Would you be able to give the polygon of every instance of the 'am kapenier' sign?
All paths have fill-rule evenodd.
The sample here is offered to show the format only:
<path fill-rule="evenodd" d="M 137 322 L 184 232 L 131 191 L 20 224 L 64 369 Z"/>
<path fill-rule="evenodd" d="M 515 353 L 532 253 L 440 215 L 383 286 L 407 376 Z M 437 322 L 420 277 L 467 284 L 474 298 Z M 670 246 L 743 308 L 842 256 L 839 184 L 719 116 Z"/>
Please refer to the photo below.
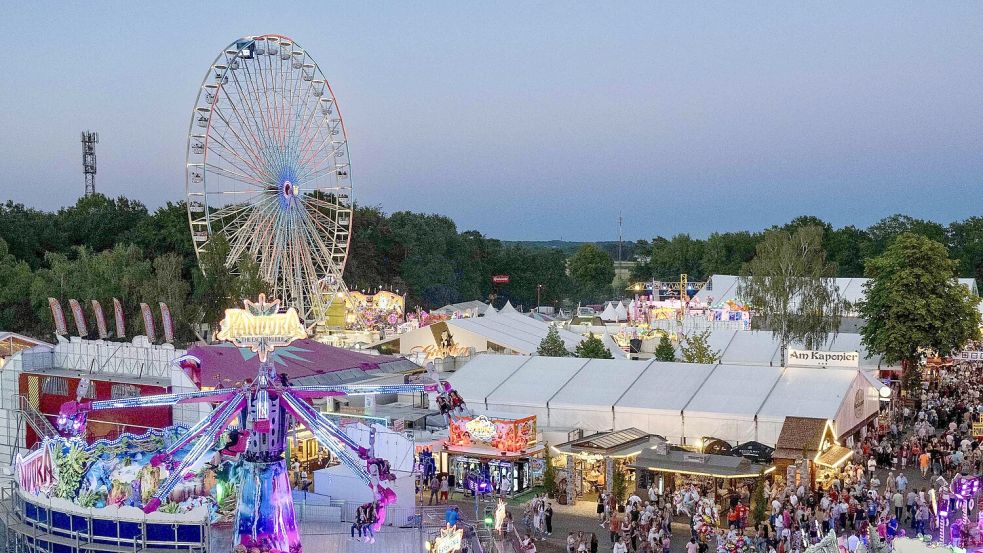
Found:
<path fill-rule="evenodd" d="M 859 368 L 859 352 L 842 352 L 810 350 L 799 350 L 789 348 L 788 353 L 787 366 L 812 367 L 827 367 L 850 368 Z"/>

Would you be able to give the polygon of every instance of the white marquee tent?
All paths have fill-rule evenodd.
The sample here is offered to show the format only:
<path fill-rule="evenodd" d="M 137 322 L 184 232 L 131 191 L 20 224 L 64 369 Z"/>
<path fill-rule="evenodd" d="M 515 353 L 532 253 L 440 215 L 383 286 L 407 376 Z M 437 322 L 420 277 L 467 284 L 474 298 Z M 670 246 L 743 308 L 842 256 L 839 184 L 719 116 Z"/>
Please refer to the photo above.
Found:
<path fill-rule="evenodd" d="M 862 370 L 807 368 L 790 368 L 726 364 L 711 365 L 642 361 L 531 357 L 521 358 L 480 355 L 449 378 L 475 412 L 507 412 L 536 415 L 541 428 L 598 431 L 635 427 L 678 443 L 711 436 L 734 443 L 755 440 L 774 447 L 786 416 L 826 418 L 833 420 L 837 432 L 844 435 L 875 415 L 879 408 L 878 389 L 883 385 Z"/>

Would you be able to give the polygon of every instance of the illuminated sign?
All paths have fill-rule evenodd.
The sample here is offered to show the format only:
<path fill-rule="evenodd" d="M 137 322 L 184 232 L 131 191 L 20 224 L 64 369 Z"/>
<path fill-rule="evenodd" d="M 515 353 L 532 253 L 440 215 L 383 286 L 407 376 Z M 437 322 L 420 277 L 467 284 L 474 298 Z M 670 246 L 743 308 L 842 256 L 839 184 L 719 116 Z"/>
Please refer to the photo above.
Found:
<path fill-rule="evenodd" d="M 220 324 L 220 330 L 216 336 L 221 340 L 229 341 L 239 347 L 248 348 L 258 354 L 261 361 L 265 362 L 267 353 L 278 347 L 289 345 L 293 340 L 306 338 L 307 334 L 296 310 L 292 306 L 283 313 L 279 313 L 280 302 L 276 299 L 268 303 L 264 294 L 260 294 L 257 302 L 245 301 L 245 309 L 226 309 L 224 318 Z"/>
<path fill-rule="evenodd" d="M 33 494 L 46 493 L 54 486 L 54 465 L 49 446 L 44 446 L 23 457 L 18 453 L 15 462 L 17 478 L 21 489 Z"/>
<path fill-rule="evenodd" d="M 455 553 L 461 550 L 463 531 L 464 530 L 449 526 L 440 530 L 440 534 L 435 540 L 433 549 L 433 553 Z"/>
<path fill-rule="evenodd" d="M 483 415 L 479 417 L 465 422 L 465 430 L 474 438 L 485 442 L 490 441 L 496 436 L 497 432 L 496 424 Z"/>

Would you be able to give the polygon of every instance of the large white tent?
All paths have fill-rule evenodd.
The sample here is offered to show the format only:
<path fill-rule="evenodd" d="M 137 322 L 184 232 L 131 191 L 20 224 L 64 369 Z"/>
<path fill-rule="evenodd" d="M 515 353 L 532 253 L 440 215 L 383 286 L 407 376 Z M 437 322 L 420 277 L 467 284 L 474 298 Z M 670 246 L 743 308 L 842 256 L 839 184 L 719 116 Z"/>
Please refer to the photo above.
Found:
<path fill-rule="evenodd" d="M 635 427 L 678 443 L 711 436 L 735 443 L 755 440 L 774 447 L 786 416 L 825 418 L 832 420 L 839 435 L 846 435 L 877 414 L 880 383 L 861 370 L 722 364 L 714 365 L 642 361 L 530 357 L 522 361 L 484 354 L 475 358 L 449 378 L 476 414 L 489 411 L 535 414 L 541 427 L 555 430 L 580 428 L 590 432 Z"/>
<path fill-rule="evenodd" d="M 741 302 L 738 296 L 739 277 L 732 275 L 712 275 L 708 280 L 706 285 L 693 296 L 702 304 L 718 306 L 730 300 Z M 865 297 L 864 284 L 870 279 L 864 278 L 845 278 L 835 278 L 835 284 L 844 298 L 851 304 L 855 305 Z M 959 282 L 964 285 L 972 292 L 978 295 L 979 293 L 975 279 L 971 278 L 959 278 Z"/>
<path fill-rule="evenodd" d="M 404 355 L 409 355 L 435 345 L 445 325 L 456 346 L 463 349 L 474 348 L 475 352 L 493 351 L 499 353 L 526 355 L 535 354 L 541 341 L 547 334 L 550 324 L 517 312 L 508 305 L 497 313 L 489 309 L 483 317 L 452 319 L 387 337 L 369 347 L 396 351 Z M 558 327 L 558 332 L 567 349 L 572 352 L 583 339 L 582 335 Z M 613 348 L 611 353 L 617 358 L 623 358 L 627 355 L 619 349 Z"/>

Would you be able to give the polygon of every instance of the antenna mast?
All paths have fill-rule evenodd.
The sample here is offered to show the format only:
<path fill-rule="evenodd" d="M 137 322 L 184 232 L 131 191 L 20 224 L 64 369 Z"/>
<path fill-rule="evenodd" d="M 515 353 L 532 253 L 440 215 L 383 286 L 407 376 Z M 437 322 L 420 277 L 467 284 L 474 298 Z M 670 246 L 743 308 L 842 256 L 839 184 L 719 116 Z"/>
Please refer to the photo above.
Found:
<path fill-rule="evenodd" d="M 95 144 L 99 142 L 98 133 L 90 131 L 83 131 L 81 134 L 82 150 L 82 160 L 85 183 L 85 197 L 95 193 L 96 155 L 95 152 Z"/>

